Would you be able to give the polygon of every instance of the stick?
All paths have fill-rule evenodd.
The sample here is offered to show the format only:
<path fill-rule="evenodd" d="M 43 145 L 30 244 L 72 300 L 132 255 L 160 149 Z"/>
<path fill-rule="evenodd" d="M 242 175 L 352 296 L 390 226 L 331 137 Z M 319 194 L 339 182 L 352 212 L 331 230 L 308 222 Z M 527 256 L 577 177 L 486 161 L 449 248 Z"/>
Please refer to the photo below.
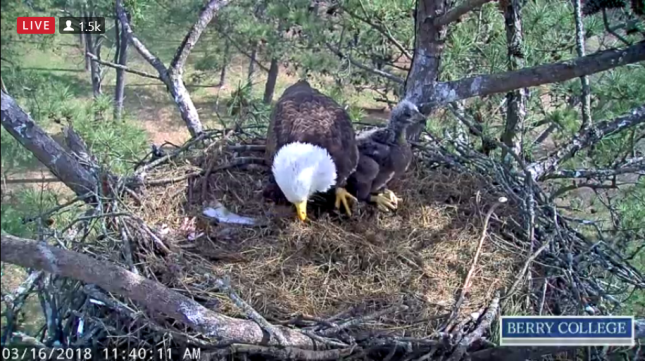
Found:
<path fill-rule="evenodd" d="M 228 280 L 217 279 L 215 282 L 216 287 L 228 295 L 228 296 L 244 313 L 272 336 L 276 338 L 281 346 L 287 346 L 288 343 L 285 337 L 277 327 L 271 324 L 233 291 L 229 284 Z"/>
<path fill-rule="evenodd" d="M 488 225 L 491 217 L 494 211 L 498 206 L 507 201 L 505 197 L 500 197 L 497 203 L 493 204 L 487 213 L 484 219 L 484 223 L 479 243 L 470 268 L 467 274 L 459 296 L 445 325 L 447 327 L 457 316 L 461 306 L 465 300 L 465 295 L 470 289 L 471 284 L 471 279 L 474 273 L 487 233 Z"/>
<path fill-rule="evenodd" d="M 86 56 L 93 61 L 103 65 L 117 69 L 123 70 L 123 71 L 141 76 L 158 80 L 162 79 L 158 76 L 157 76 L 141 71 L 131 69 L 123 65 L 113 63 L 108 61 L 104 61 L 100 59 L 93 54 L 87 51 Z"/>
<path fill-rule="evenodd" d="M 489 329 L 498 312 L 500 303 L 499 292 L 492 301 L 486 312 L 482 317 L 480 324 L 474 331 L 465 337 L 459 342 L 455 351 L 447 361 L 459 361 L 466 352 L 469 346 L 476 341 L 482 338 L 483 334 Z"/>
<path fill-rule="evenodd" d="M 396 305 L 385 309 L 375 312 L 371 314 L 353 319 L 343 323 L 335 327 L 329 328 L 321 331 L 317 331 L 318 334 L 325 336 L 330 336 L 350 327 L 358 325 L 370 320 L 377 318 L 394 311 L 398 310 L 399 308 L 403 310 L 407 310 L 409 306 L 403 305 Z"/>

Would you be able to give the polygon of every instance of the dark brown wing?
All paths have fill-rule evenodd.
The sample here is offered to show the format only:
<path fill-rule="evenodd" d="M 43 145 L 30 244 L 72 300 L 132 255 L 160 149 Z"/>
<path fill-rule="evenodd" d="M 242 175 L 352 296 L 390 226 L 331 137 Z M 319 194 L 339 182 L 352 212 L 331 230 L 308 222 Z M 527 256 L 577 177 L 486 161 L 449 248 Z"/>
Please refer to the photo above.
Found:
<path fill-rule="evenodd" d="M 273 110 L 267 138 L 267 150 L 266 155 L 270 164 L 275 154 L 283 145 L 297 141 L 310 143 L 327 149 L 335 163 L 337 168 L 337 186 L 344 186 L 348 176 L 354 171 L 358 162 L 358 150 L 351 120 L 345 110 L 331 98 L 310 87 L 306 82 L 301 81 L 286 89 Z"/>

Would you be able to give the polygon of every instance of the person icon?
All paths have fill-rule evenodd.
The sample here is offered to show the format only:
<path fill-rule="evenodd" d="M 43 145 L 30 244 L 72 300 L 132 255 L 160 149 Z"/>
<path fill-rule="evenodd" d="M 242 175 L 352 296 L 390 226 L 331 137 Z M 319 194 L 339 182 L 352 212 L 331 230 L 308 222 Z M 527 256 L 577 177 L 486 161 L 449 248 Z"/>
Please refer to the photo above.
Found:
<path fill-rule="evenodd" d="M 72 21 L 70 20 L 66 20 L 66 27 L 62 30 L 65 31 L 74 31 L 74 30 L 71 25 L 72 23 Z"/>

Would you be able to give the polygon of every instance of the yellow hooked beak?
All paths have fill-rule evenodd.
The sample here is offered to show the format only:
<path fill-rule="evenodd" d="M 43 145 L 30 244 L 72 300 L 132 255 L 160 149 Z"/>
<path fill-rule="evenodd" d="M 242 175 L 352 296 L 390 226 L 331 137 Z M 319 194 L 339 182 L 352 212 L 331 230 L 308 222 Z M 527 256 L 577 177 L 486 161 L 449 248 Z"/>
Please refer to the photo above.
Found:
<path fill-rule="evenodd" d="M 305 221 L 307 217 L 306 211 L 307 207 L 307 200 L 297 203 L 294 203 L 296 208 L 298 218 L 302 221 Z"/>

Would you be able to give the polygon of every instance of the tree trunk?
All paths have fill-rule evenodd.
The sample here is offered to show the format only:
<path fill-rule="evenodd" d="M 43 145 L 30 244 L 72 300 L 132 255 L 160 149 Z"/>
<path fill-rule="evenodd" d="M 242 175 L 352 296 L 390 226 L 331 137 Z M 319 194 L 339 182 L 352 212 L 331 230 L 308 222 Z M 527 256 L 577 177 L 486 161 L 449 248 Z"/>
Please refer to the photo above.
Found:
<path fill-rule="evenodd" d="M 268 105 L 270 105 L 272 101 L 275 89 L 277 79 L 279 72 L 279 59 L 273 58 L 271 62 L 264 94 L 263 102 Z"/>
<path fill-rule="evenodd" d="M 230 58 L 230 40 L 227 38 L 225 42 L 224 57 L 223 65 L 220 74 L 220 79 L 219 86 L 222 87 L 224 86 L 226 82 L 227 68 L 229 64 Z"/>
<path fill-rule="evenodd" d="M 121 43 L 120 44 L 121 38 L 120 31 L 119 27 L 120 27 L 118 16 L 115 16 L 114 22 L 115 36 L 115 50 L 113 62 L 117 64 L 119 60 Z"/>
<path fill-rule="evenodd" d="M 32 152 L 37 159 L 42 163 L 60 180 L 81 197 L 89 191 L 95 192 L 97 188 L 97 182 L 93 174 L 80 164 L 78 160 L 67 152 L 60 144 L 55 141 L 34 122 L 17 104 L 9 95 L 2 93 L 1 98 L 1 119 L 2 125 L 19 143 Z"/>
<path fill-rule="evenodd" d="M 168 88 L 179 109 L 182 119 L 186 124 L 192 136 L 194 137 L 202 133 L 203 129 L 197 110 L 193 102 L 180 74 L 169 74 L 168 78 L 170 83 Z"/>
<path fill-rule="evenodd" d="M 124 98 L 126 77 L 126 72 L 122 69 L 116 69 L 116 82 L 114 104 L 114 116 L 115 120 L 121 120 L 122 118 Z M 123 66 L 127 66 L 127 60 L 128 44 L 127 35 L 125 31 L 120 31 L 119 34 L 120 35 L 118 53 L 119 55 L 117 63 Z"/>
<path fill-rule="evenodd" d="M 501 141 L 511 149 L 516 154 L 521 156 L 522 146 L 522 138 L 524 131 L 524 125 L 526 114 L 526 90 L 521 88 L 507 93 L 507 112 L 504 132 L 501 137 Z M 511 0 L 506 3 L 504 10 L 507 44 L 508 70 L 512 71 L 520 69 L 524 66 L 522 47 L 523 36 L 521 15 L 522 5 L 522 0 Z M 510 161 L 510 157 L 503 150 L 503 161 Z"/>
<path fill-rule="evenodd" d="M 588 76 L 581 76 L 582 99 L 581 110 L 582 120 L 581 129 L 587 129 L 592 126 L 591 113 L 591 109 L 590 86 Z M 585 55 L 585 32 L 582 17 L 581 4 L 581 0 L 573 0 L 574 8 L 574 15 L 576 27 L 576 49 L 578 57 L 581 57 Z"/>
<path fill-rule="evenodd" d="M 435 26 L 430 19 L 434 18 L 436 14 L 444 13 L 447 7 L 447 0 L 417 0 L 415 7 L 415 39 L 414 46 L 415 50 L 412 61 L 412 65 L 405 82 L 405 96 L 415 104 L 419 104 L 423 102 L 423 90 L 424 86 L 433 86 L 437 83 L 446 34 L 447 27 L 442 25 Z M 408 131 L 408 139 L 417 141 L 426 124 L 423 122 L 411 125 Z M 433 109 L 425 114 L 432 113 Z"/>
<path fill-rule="evenodd" d="M 254 42 L 252 51 L 250 56 L 250 60 L 248 69 L 247 82 L 249 88 L 249 92 L 252 88 L 252 80 L 255 70 L 255 64 L 257 56 L 257 52 L 258 44 Z"/>
<path fill-rule="evenodd" d="M 90 61 L 90 73 L 93 91 L 93 95 L 95 99 L 102 94 L 101 83 L 101 71 L 100 64 L 95 61 Z M 93 36 L 90 34 L 85 34 L 86 47 L 86 51 L 95 55 L 100 59 L 100 43 L 98 40 L 95 47 Z"/>
<path fill-rule="evenodd" d="M 89 34 L 80 34 L 80 40 L 82 43 L 82 49 L 84 50 L 84 54 L 87 54 L 87 52 L 91 52 L 91 48 L 88 47 L 87 38 L 92 36 Z M 87 57 L 85 57 L 85 71 L 91 71 L 91 60 Z"/>

